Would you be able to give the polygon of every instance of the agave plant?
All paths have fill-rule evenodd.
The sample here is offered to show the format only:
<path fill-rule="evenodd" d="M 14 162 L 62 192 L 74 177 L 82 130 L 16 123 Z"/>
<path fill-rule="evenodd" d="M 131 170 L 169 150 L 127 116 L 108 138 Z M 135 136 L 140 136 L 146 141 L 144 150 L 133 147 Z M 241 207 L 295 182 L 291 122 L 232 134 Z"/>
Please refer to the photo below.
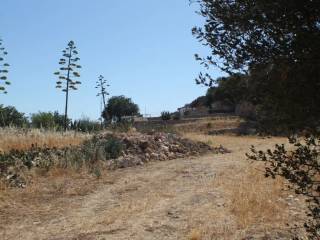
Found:
<path fill-rule="evenodd" d="M 1 62 L 5 61 L 5 57 L 8 53 L 7 52 L 3 46 L 2 39 L 0 39 L 0 93 L 8 94 L 7 93 L 6 87 L 11 84 L 10 81 L 7 80 L 7 75 L 9 71 L 8 70 L 9 64 L 7 63 L 3 63 Z"/>
<path fill-rule="evenodd" d="M 103 101 L 104 106 L 104 110 L 106 106 L 106 102 L 105 99 L 108 94 L 109 96 L 109 94 L 106 89 L 106 88 L 110 86 L 111 85 L 107 84 L 107 80 L 101 75 L 100 75 L 97 82 L 96 83 L 96 87 L 94 88 L 98 89 L 98 92 L 96 96 L 101 96 Z"/>
<path fill-rule="evenodd" d="M 74 41 L 70 41 L 67 47 L 62 51 L 63 55 L 61 56 L 63 56 L 59 61 L 60 68 L 58 72 L 53 73 L 58 76 L 58 80 L 56 82 L 56 88 L 60 89 L 64 92 L 65 92 L 66 97 L 65 104 L 65 122 L 64 126 L 65 132 L 67 129 L 67 120 L 68 104 L 69 90 L 77 90 L 79 85 L 82 83 L 80 81 L 76 81 L 75 79 L 80 77 L 80 75 L 78 71 L 76 71 L 82 67 L 77 63 L 80 59 L 78 56 L 78 52 L 76 47 Z"/>

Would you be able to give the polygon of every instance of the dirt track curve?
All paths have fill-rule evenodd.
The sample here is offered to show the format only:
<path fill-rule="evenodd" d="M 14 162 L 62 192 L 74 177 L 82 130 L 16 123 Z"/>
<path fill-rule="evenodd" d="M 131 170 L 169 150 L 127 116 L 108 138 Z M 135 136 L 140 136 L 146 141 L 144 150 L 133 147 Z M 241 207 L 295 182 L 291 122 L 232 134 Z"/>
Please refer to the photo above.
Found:
<path fill-rule="evenodd" d="M 0 219 L 0 239 L 46 239 L 55 240 L 76 239 L 87 240 L 91 239 L 120 240 L 128 239 L 137 240 L 148 239 L 152 240 L 175 239 L 197 239 L 199 229 L 204 235 L 203 239 L 240 239 L 241 233 L 237 232 L 236 221 L 228 207 L 229 201 L 223 190 L 223 184 L 216 185 L 219 177 L 229 170 L 239 167 L 239 155 L 243 158 L 248 146 L 237 149 L 237 154 L 233 153 L 221 155 L 209 154 L 205 156 L 151 163 L 144 166 L 124 169 L 106 173 L 90 192 L 82 195 L 76 194 L 65 197 L 48 197 L 47 201 L 43 201 L 34 207 L 30 201 L 23 204 L 18 201 L 15 212 L 11 211 L 12 205 L 6 209 L 0 210 L 5 218 Z"/>

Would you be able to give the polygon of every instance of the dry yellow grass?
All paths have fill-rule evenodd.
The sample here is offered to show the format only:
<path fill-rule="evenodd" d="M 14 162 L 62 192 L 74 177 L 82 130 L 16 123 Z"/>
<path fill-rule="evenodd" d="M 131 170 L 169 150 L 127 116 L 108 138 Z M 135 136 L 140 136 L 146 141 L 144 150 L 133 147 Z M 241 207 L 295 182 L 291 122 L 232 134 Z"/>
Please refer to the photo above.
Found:
<path fill-rule="evenodd" d="M 32 145 L 39 147 L 55 147 L 59 148 L 71 145 L 78 145 L 86 139 L 88 139 L 91 135 L 87 134 L 72 132 L 68 132 L 64 133 L 60 132 L 47 131 L 36 129 L 25 130 L 21 129 L 9 128 L 0 129 L 0 152 L 7 152 L 13 149 L 19 150 L 23 150 L 30 149 Z"/>
<path fill-rule="evenodd" d="M 209 118 L 211 117 L 207 118 L 200 119 L 196 121 L 184 123 L 179 123 L 174 125 L 174 129 L 178 131 L 185 132 L 189 132 L 206 133 L 213 130 L 224 129 L 237 128 L 243 121 L 243 120 L 237 117 L 233 117 L 227 118 L 226 117 L 222 118 Z"/>
<path fill-rule="evenodd" d="M 230 230 L 230 225 L 228 226 L 221 224 L 212 224 L 196 226 L 197 232 L 201 232 L 204 239 L 228 239 L 233 236 L 230 232 L 238 231 L 238 238 L 245 236 L 250 232 L 258 229 L 267 233 L 275 229 L 285 229 L 288 222 L 289 214 L 289 209 L 283 200 L 288 193 L 282 190 L 287 188 L 285 181 L 279 178 L 275 180 L 264 177 L 264 166 L 262 163 L 250 162 L 244 156 L 249 150 L 250 145 L 258 146 L 259 149 L 266 149 L 271 147 L 276 143 L 286 143 L 286 138 L 262 138 L 254 136 L 236 137 L 238 136 L 210 136 L 199 133 L 185 133 L 184 136 L 190 139 L 207 143 L 213 146 L 222 145 L 232 151 L 232 156 L 229 160 L 229 166 L 223 171 L 219 172 L 212 187 L 223 191 L 228 201 L 225 206 L 227 211 L 232 216 L 235 221 L 235 229 Z M 213 214 L 212 217 L 217 219 L 217 216 Z"/>
<path fill-rule="evenodd" d="M 188 239 L 193 240 L 201 240 L 201 234 L 198 230 L 194 229 L 195 230 L 192 230 L 190 234 L 190 238 Z"/>

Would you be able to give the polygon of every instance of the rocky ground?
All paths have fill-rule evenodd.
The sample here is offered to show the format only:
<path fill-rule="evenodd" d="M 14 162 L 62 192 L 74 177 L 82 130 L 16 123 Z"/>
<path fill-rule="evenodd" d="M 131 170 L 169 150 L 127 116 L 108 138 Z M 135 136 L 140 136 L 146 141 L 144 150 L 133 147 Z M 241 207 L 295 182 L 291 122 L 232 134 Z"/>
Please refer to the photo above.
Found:
<path fill-rule="evenodd" d="M 214 153 L 228 153 L 229 151 L 222 146 L 216 147 L 212 147 L 202 142 L 195 142 L 171 133 L 158 133 L 144 134 L 135 132 L 133 133 L 125 133 L 117 135 L 121 143 L 125 145 L 122 156 L 118 158 L 107 161 L 107 165 L 108 169 L 124 168 L 137 165 L 142 165 L 151 161 L 163 161 L 192 156 L 198 156 L 209 152 Z M 103 139 L 106 137 L 102 135 L 99 137 Z"/>

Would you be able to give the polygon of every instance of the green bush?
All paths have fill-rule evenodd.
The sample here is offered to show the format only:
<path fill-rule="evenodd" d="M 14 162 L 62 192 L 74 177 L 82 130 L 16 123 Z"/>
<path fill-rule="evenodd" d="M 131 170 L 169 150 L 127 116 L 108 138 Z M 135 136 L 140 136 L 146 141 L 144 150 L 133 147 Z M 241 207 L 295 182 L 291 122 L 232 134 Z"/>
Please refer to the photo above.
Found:
<path fill-rule="evenodd" d="M 91 139 L 84 142 L 81 148 L 82 150 L 83 157 L 82 158 L 86 160 L 84 161 L 95 162 L 99 160 L 107 160 L 117 158 L 119 157 L 124 149 L 124 145 L 120 140 L 115 137 L 111 135 L 109 135 L 102 138 L 102 139 L 95 136 Z"/>
<path fill-rule="evenodd" d="M 15 107 L 9 106 L 5 107 L 2 105 L 0 105 L 0 127 L 6 127 L 10 126 L 21 127 L 28 125 L 28 123 L 27 119 L 24 115 L 24 113 L 19 112 Z"/>
<path fill-rule="evenodd" d="M 180 120 L 181 118 L 181 114 L 179 112 L 175 112 L 173 116 L 173 120 Z"/>
<path fill-rule="evenodd" d="M 114 159 L 120 157 L 121 154 L 124 148 L 124 146 L 121 141 L 115 138 L 111 138 L 107 140 L 104 147 L 106 155 L 106 159 Z"/>
<path fill-rule="evenodd" d="M 161 119 L 164 121 L 170 120 L 171 119 L 171 115 L 169 111 L 165 111 L 161 112 Z"/>
<path fill-rule="evenodd" d="M 90 119 L 85 117 L 81 119 L 73 121 L 71 124 L 71 129 L 74 130 L 84 132 L 92 132 L 102 130 L 102 126 L 100 122 L 90 120 Z"/>
<path fill-rule="evenodd" d="M 63 129 L 64 125 L 64 115 L 59 114 L 56 110 L 55 112 L 39 112 L 31 115 L 31 123 L 32 127 L 37 128 L 51 129 L 55 129 L 58 130 Z M 71 121 L 69 118 L 68 120 L 68 124 L 69 126 Z"/>

